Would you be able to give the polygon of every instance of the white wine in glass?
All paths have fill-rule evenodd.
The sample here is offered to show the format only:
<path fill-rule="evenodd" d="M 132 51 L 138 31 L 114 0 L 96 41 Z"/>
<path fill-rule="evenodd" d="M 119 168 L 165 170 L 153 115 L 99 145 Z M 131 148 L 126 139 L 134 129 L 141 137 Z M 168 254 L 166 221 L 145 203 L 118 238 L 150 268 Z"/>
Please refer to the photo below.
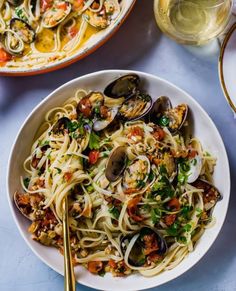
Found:
<path fill-rule="evenodd" d="M 223 32 L 230 18 L 232 6 L 232 0 L 154 0 L 154 11 L 157 23 L 161 30 L 174 40 L 182 44 L 197 45 L 201 45 L 206 43 L 214 38 Z"/>

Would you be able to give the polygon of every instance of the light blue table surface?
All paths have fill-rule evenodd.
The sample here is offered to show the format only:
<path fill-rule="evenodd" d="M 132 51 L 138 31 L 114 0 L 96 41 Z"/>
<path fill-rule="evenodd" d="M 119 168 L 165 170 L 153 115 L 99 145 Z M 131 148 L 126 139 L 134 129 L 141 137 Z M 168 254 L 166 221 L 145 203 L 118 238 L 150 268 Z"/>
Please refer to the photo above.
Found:
<path fill-rule="evenodd" d="M 7 162 L 11 146 L 22 123 L 34 107 L 38 103 L 58 86 L 74 78 L 94 71 L 106 69 L 131 69 L 145 71 L 167 79 L 188 92 L 198 101 L 209 114 L 218 128 L 227 148 L 231 169 L 232 188 L 230 206 L 226 221 L 220 234 L 211 249 L 199 263 L 189 271 L 177 279 L 158 288 L 151 290 L 170 291 L 210 291 L 231 291 L 236 290 L 236 207 L 236 124 L 229 106 L 225 100 L 219 84 L 217 66 L 217 57 L 211 62 L 195 57 L 185 49 L 163 36 L 158 30 L 154 21 L 151 0 L 138 0 L 136 6 L 128 19 L 116 35 L 94 53 L 83 60 L 71 66 L 53 73 L 32 77 L 10 78 L 0 77 L 0 163 L 0 291 L 46 291 L 63 290 L 63 277 L 52 270 L 39 260 L 32 252 L 21 237 L 12 219 L 7 200 L 5 176 L 6 176 Z M 81 286 L 77 286 L 77 290 L 87 291 L 92 289 Z M 224 179 L 224 172 L 221 177 Z"/>

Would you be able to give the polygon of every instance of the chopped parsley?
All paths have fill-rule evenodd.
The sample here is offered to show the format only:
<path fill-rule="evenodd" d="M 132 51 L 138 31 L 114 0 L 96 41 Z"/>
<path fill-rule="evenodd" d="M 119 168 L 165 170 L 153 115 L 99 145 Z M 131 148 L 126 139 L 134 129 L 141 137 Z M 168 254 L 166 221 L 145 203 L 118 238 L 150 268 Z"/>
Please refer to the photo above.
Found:
<path fill-rule="evenodd" d="M 178 239 L 179 242 L 185 244 L 187 243 L 187 238 L 184 236 L 179 236 Z"/>
<path fill-rule="evenodd" d="M 27 176 L 26 179 L 25 177 L 23 181 L 25 188 L 29 189 L 28 188 L 30 180 Z"/>
<path fill-rule="evenodd" d="M 174 237 L 178 236 L 178 235 L 180 231 L 180 227 L 179 223 L 175 222 L 176 223 L 173 223 L 170 227 L 166 229 L 167 234 L 170 236 L 176 236 Z"/>
<path fill-rule="evenodd" d="M 188 159 L 182 158 L 180 158 L 177 160 L 178 164 L 178 169 L 179 167 L 178 176 L 178 181 L 180 184 L 184 184 L 187 183 L 188 178 L 190 169 L 190 164 Z"/>
<path fill-rule="evenodd" d="M 164 198 L 169 197 L 173 197 L 174 193 L 174 191 L 171 184 L 166 176 L 160 176 L 157 182 L 153 184 L 152 189 L 151 188 L 152 193 L 155 196 L 159 195 Z"/>
<path fill-rule="evenodd" d="M 184 232 L 190 232 L 190 231 L 192 227 L 190 224 L 187 224 L 182 228 Z"/>
<path fill-rule="evenodd" d="M 69 132 L 73 132 L 77 130 L 80 126 L 80 124 L 76 121 L 70 121 L 72 122 L 68 122 L 67 127 L 69 131 Z"/>
<path fill-rule="evenodd" d="M 99 149 L 100 147 L 100 137 L 92 131 L 90 135 L 89 143 L 89 147 L 91 150 L 94 149 Z"/>
<path fill-rule="evenodd" d="M 27 22 L 28 20 L 27 14 L 26 13 L 24 9 L 19 7 L 16 7 L 15 10 L 16 15 L 21 19 Z"/>
<path fill-rule="evenodd" d="M 150 172 L 148 176 L 148 180 L 151 181 L 153 180 L 155 176 L 153 171 L 151 169 Z"/>
<path fill-rule="evenodd" d="M 90 185 L 86 187 L 87 192 L 90 193 L 94 191 L 94 187 L 91 185 Z"/>
<path fill-rule="evenodd" d="M 193 209 L 193 207 L 188 205 L 184 206 L 181 210 L 181 212 L 182 216 L 186 219 L 189 219 L 190 217 L 190 213 Z"/>
<path fill-rule="evenodd" d="M 203 211 L 201 210 L 203 209 L 197 208 L 196 209 L 197 214 L 198 212 L 197 216 L 198 218 L 201 217 Z"/>
<path fill-rule="evenodd" d="M 165 115 L 163 116 L 158 119 L 158 123 L 160 126 L 167 127 L 169 125 L 170 121 L 170 119 L 166 116 Z"/>
<path fill-rule="evenodd" d="M 108 209 L 109 213 L 111 213 L 115 219 L 119 219 L 120 213 L 119 209 L 117 207 L 113 206 L 112 207 Z"/>
<path fill-rule="evenodd" d="M 143 188 L 146 184 L 144 180 L 137 180 L 137 188 Z"/>
<path fill-rule="evenodd" d="M 160 221 L 161 216 L 161 212 L 160 210 L 156 208 L 152 208 L 151 211 L 151 218 L 152 222 L 154 225 L 158 222 Z"/>
<path fill-rule="evenodd" d="M 59 168 L 57 167 L 53 167 L 57 170 L 58 174 L 59 174 L 63 171 Z"/>

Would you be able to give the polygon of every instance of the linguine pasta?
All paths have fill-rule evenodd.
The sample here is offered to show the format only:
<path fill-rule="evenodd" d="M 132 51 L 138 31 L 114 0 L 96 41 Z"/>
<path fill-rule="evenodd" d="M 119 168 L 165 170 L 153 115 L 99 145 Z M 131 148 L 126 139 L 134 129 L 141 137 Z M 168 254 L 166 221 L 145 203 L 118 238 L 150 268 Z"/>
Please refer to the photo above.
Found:
<path fill-rule="evenodd" d="M 38 131 L 39 135 L 33 144 L 29 156 L 24 162 L 25 178 L 21 177 L 21 183 L 25 193 L 16 193 L 18 208 L 33 221 L 29 229 L 32 234 L 33 239 L 45 245 L 55 246 L 61 251 L 63 247 L 62 232 L 63 198 L 68 197 L 72 255 L 74 264 L 84 265 L 90 272 L 102 275 L 106 272 L 110 272 L 115 276 L 124 276 L 137 271 L 147 278 L 176 267 L 194 248 L 195 244 L 213 221 L 211 213 L 217 200 L 213 193 L 215 188 L 210 184 L 216 160 L 202 148 L 201 142 L 196 138 L 187 138 L 179 131 L 174 133 L 166 126 L 141 119 L 130 121 L 115 120 L 102 130 L 94 131 L 94 119 L 87 117 L 85 101 L 88 96 L 93 96 L 94 112 L 102 118 L 102 111 L 121 107 L 122 99 L 112 99 L 97 92 L 90 93 L 80 89 L 63 105 L 52 109 L 46 114 L 44 122 Z M 117 170 L 118 174 L 113 172 L 114 162 L 120 167 L 122 163 L 124 168 Z M 104 103 L 97 103 L 99 95 L 104 97 Z M 118 177 L 110 178 L 112 174 Z M 192 177 L 197 173 L 197 178 Z"/>

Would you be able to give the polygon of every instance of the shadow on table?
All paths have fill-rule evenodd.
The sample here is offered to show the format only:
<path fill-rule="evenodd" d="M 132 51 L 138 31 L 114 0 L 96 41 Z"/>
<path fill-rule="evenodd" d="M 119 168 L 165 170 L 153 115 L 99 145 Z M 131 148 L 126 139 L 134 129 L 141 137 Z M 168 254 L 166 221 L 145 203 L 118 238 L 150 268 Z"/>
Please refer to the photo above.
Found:
<path fill-rule="evenodd" d="M 152 6 L 153 5 L 152 1 L 146 1 L 144 8 L 143 6 L 143 2 L 137 1 L 136 5 L 127 20 L 122 26 L 116 35 L 94 53 L 86 58 L 68 67 L 55 72 L 48 73 L 43 75 L 28 77 L 5 77 L 1 78 L 0 83 L 1 91 L 3 96 L 1 96 L 2 110 L 7 108 L 17 98 L 27 90 L 40 89 L 49 89 L 53 90 L 62 84 L 74 78 L 94 71 L 108 69 L 128 69 L 133 65 L 131 64 L 140 60 L 155 46 L 158 41 L 160 33 L 157 28 L 154 18 Z M 145 8 L 145 14 L 143 11 Z"/>

